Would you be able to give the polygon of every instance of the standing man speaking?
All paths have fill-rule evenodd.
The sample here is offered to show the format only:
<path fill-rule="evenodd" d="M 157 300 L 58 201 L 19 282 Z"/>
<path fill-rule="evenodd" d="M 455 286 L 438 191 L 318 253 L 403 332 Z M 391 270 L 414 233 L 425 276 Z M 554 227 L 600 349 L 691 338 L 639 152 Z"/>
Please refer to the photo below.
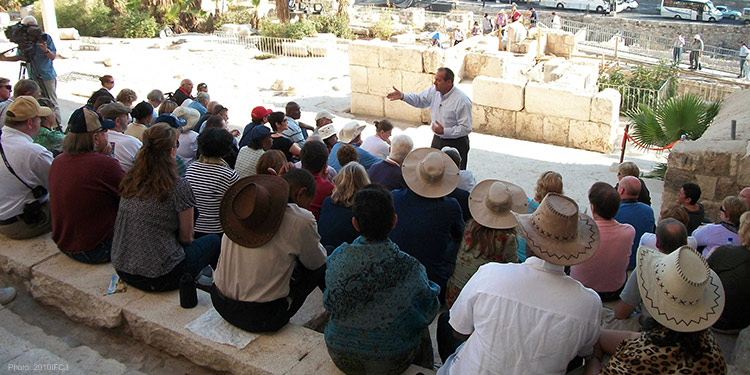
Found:
<path fill-rule="evenodd" d="M 468 135 L 472 130 L 472 106 L 471 101 L 464 93 L 454 86 L 454 73 L 449 68 L 441 67 L 436 73 L 433 86 L 418 94 L 411 93 L 404 94 L 394 87 L 394 91 L 386 95 L 389 100 L 401 100 L 417 108 L 424 108 L 429 107 L 432 121 L 431 128 L 434 134 L 431 147 L 438 149 L 447 146 L 456 148 L 461 156 L 461 164 L 460 169 L 465 170 L 467 165 L 468 153 L 470 148 Z"/>

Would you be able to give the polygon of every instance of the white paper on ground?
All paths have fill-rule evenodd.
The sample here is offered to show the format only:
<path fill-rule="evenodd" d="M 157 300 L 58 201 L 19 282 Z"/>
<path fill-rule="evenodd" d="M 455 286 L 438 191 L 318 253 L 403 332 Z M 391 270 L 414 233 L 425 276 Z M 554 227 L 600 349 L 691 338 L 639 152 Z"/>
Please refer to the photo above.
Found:
<path fill-rule="evenodd" d="M 233 346 L 240 350 L 247 346 L 251 342 L 256 339 L 259 335 L 253 334 L 240 329 L 232 325 L 224 320 L 213 307 L 193 321 L 187 324 L 185 328 L 196 334 L 212 341 Z"/>

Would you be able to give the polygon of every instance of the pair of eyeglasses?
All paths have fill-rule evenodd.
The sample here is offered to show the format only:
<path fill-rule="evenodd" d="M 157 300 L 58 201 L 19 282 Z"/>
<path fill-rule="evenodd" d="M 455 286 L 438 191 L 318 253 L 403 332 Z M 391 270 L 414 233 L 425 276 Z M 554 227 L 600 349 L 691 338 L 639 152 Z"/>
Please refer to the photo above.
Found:
<path fill-rule="evenodd" d="M 5 86 L 0 86 L 1 87 L 2 87 L 10 91 L 12 91 L 12 86 L 10 85 L 3 85 Z"/>
<path fill-rule="evenodd" d="M 720 207 L 720 212 L 725 213 L 726 213 L 725 209 L 722 205 L 722 207 Z"/>

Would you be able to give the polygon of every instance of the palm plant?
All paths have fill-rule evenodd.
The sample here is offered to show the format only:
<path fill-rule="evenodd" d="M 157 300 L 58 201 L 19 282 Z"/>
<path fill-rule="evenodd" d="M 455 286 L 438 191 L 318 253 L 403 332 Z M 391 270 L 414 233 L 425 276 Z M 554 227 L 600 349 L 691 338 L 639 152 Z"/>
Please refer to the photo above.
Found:
<path fill-rule="evenodd" d="M 686 94 L 679 97 L 672 97 L 656 104 L 654 108 L 642 104 L 636 109 L 626 112 L 626 116 L 631 119 L 631 137 L 638 142 L 637 146 L 643 148 L 664 148 L 681 139 L 696 140 L 702 136 L 718 113 L 720 108 L 721 102 L 709 103 L 694 94 Z M 664 176 L 658 171 L 666 169 L 657 167 L 652 176 L 659 178 Z"/>

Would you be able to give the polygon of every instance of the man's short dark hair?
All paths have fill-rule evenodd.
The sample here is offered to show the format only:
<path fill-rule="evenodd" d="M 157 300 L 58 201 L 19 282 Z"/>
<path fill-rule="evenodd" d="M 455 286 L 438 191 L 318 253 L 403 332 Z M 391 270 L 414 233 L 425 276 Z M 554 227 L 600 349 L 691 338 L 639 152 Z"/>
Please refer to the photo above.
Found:
<path fill-rule="evenodd" d="M 232 135 L 224 129 L 220 128 L 207 128 L 202 131 L 197 138 L 199 151 L 202 156 L 211 157 L 223 157 L 230 153 L 232 147 L 233 139 Z"/>
<path fill-rule="evenodd" d="M 367 239 L 373 241 L 381 241 L 387 239 L 392 227 L 393 220 L 395 213 L 393 200 L 391 192 L 382 186 L 377 184 L 369 184 L 364 187 L 355 194 L 353 205 L 353 215 L 356 219 L 359 228 L 359 232 Z"/>
<path fill-rule="evenodd" d="M 289 193 L 290 199 L 299 189 L 303 187 L 307 189 L 307 195 L 310 197 L 314 196 L 316 192 L 316 184 L 314 178 L 310 172 L 304 169 L 292 169 L 284 174 L 283 177 L 289 185 Z"/>
<path fill-rule="evenodd" d="M 438 72 L 444 72 L 444 78 L 446 81 L 450 81 L 453 82 L 455 77 L 454 73 L 453 72 L 450 68 L 444 67 L 440 67 L 442 68 L 438 68 Z"/>
<path fill-rule="evenodd" d="M 217 115 L 212 115 L 207 118 L 204 130 L 210 128 L 223 128 L 223 124 L 222 123 L 224 120 L 221 116 Z"/>
<path fill-rule="evenodd" d="M 656 229 L 657 245 L 658 249 L 663 253 L 668 254 L 681 247 L 687 245 L 687 236 L 688 238 L 687 230 L 684 224 L 673 218 L 667 218 L 659 222 Z"/>
<path fill-rule="evenodd" d="M 302 167 L 312 173 L 319 173 L 326 165 L 329 154 L 327 146 L 322 142 L 311 140 L 312 141 L 305 142 L 301 150 L 300 157 Z"/>
<path fill-rule="evenodd" d="M 588 195 L 589 201 L 593 207 L 593 212 L 606 220 L 610 220 L 614 218 L 618 212 L 621 201 L 620 195 L 614 187 L 604 182 L 595 182 L 589 190 Z"/>
<path fill-rule="evenodd" d="M 696 204 L 701 196 L 701 190 L 700 186 L 694 183 L 685 183 L 682 187 L 685 193 L 685 196 L 691 200 L 690 204 Z"/>
<path fill-rule="evenodd" d="M 336 154 L 339 165 L 343 168 L 347 164 L 352 161 L 359 162 L 358 153 L 355 147 L 350 144 L 342 144 L 338 149 Z"/>
<path fill-rule="evenodd" d="M 275 124 L 279 124 L 283 122 L 286 116 L 283 112 L 276 111 L 271 113 L 267 116 L 268 122 L 274 132 L 278 131 L 277 130 L 277 125 Z"/>
<path fill-rule="evenodd" d="M 40 91 L 40 87 L 35 81 L 27 79 L 22 79 L 17 81 L 13 88 L 13 96 L 15 97 L 27 95 L 25 96 L 33 96 Z"/>

